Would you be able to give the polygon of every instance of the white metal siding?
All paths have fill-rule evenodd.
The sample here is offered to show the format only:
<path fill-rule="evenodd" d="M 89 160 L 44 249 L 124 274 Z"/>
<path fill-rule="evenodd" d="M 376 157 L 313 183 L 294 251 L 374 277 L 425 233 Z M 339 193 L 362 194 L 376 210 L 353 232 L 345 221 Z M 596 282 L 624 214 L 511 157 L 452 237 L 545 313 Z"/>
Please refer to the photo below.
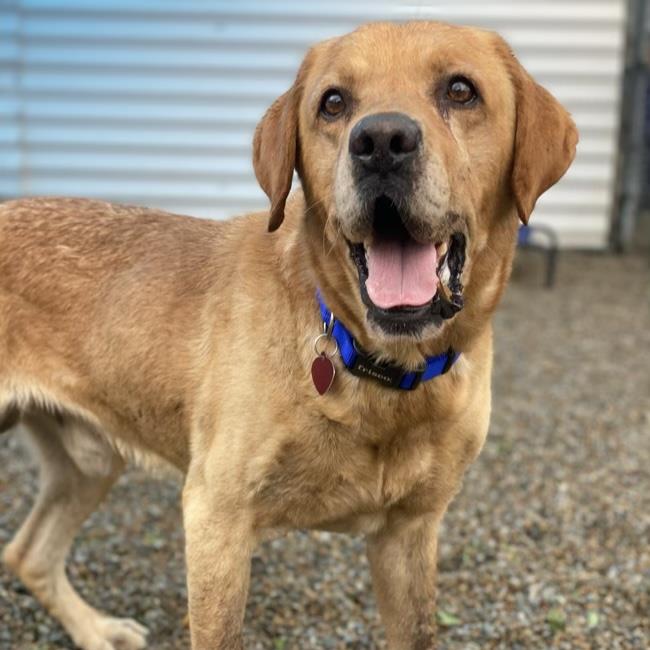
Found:
<path fill-rule="evenodd" d="M 425 2 L 274 1 L 252 0 L 212 1 L 168 1 L 0 0 L 0 195 L 63 194 L 91 196 L 156 205 L 170 210 L 218 218 L 267 205 L 255 182 L 250 161 L 252 130 L 268 104 L 289 86 L 306 48 L 315 41 L 349 31 L 364 20 L 427 18 L 484 26 L 499 31 L 511 44 L 526 67 L 572 111 L 581 133 L 578 158 L 566 179 L 540 200 L 533 220 L 557 227 L 564 245 L 598 247 L 606 244 L 614 182 L 625 15 L 623 0 L 429 0 Z"/>
<path fill-rule="evenodd" d="M 5 196 L 15 196 L 19 192 L 21 168 L 21 160 L 19 144 L 18 75 L 19 66 L 18 57 L 17 30 L 17 15 L 15 2 L 4 2 L 0 1 L 0 200 Z"/>

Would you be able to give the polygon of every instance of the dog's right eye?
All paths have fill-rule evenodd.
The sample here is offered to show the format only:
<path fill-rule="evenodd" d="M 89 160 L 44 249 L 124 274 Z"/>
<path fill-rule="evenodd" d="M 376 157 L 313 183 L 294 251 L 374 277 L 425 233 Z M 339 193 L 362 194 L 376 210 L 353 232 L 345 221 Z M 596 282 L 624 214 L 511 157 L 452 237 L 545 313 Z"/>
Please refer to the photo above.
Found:
<path fill-rule="evenodd" d="M 330 89 L 325 92 L 322 98 L 320 106 L 320 111 L 323 116 L 328 119 L 334 119 L 342 115 L 346 107 L 345 101 L 340 91 L 336 89 Z"/>

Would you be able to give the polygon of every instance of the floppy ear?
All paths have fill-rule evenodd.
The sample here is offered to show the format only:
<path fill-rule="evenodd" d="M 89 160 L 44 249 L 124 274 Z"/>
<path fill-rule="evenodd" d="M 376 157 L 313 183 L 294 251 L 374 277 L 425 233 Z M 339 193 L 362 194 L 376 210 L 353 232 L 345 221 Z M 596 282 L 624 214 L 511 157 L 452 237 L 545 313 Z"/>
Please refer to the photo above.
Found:
<path fill-rule="evenodd" d="M 298 116 L 300 99 L 302 94 L 302 83 L 306 68 L 306 61 L 301 67 L 292 87 L 275 101 L 267 111 L 256 129 L 253 144 L 253 165 L 258 182 L 271 201 L 270 219 L 268 226 L 269 233 L 275 231 L 283 222 L 285 204 L 290 190 L 298 153 Z"/>
<path fill-rule="evenodd" d="M 516 94 L 516 125 L 511 185 L 519 217 L 525 225 L 528 221 L 531 213 L 539 196 L 557 182 L 564 174 L 574 159 L 579 132 L 569 114 L 550 93 L 534 81 L 518 62 L 510 51 L 511 72 Z"/>

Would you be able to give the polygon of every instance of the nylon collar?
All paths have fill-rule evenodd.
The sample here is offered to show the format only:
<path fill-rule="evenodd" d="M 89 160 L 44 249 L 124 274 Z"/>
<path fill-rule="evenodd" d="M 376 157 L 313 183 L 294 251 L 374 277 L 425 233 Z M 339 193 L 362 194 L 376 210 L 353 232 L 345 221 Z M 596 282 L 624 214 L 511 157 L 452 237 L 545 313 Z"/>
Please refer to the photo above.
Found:
<path fill-rule="evenodd" d="M 414 390 L 421 382 L 430 380 L 446 373 L 461 355 L 457 352 L 451 348 L 443 354 L 426 358 L 421 370 L 415 371 L 410 371 L 398 365 L 387 362 L 379 362 L 372 355 L 361 348 L 350 332 L 338 319 L 334 318 L 331 331 L 333 337 L 338 345 L 339 355 L 345 367 L 353 374 L 357 376 L 375 379 L 384 385 L 395 389 L 408 390 Z M 321 294 L 317 290 L 317 296 L 322 320 L 326 328 L 330 323 L 332 315 L 322 298 Z"/>

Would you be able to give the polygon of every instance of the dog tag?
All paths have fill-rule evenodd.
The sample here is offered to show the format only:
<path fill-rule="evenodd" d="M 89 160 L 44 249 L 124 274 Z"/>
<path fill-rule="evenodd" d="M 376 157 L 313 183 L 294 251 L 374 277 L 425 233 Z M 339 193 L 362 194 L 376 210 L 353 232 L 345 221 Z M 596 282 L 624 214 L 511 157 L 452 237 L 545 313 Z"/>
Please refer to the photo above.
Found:
<path fill-rule="evenodd" d="M 331 387 L 335 376 L 335 368 L 333 363 L 324 353 L 317 356 L 314 360 L 311 367 L 311 373 L 314 385 L 320 395 L 324 395 Z"/>

